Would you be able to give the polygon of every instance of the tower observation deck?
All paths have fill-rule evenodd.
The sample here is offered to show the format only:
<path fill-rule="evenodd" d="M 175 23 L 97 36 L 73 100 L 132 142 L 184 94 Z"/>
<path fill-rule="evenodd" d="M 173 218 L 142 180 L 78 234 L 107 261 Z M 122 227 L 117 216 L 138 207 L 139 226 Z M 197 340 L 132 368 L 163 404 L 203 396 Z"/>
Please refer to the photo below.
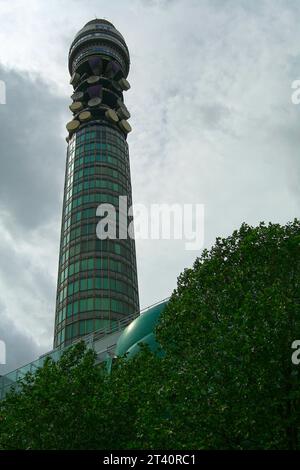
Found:
<path fill-rule="evenodd" d="M 103 328 L 111 327 L 119 321 L 139 310 L 135 242 L 133 238 L 118 236 L 122 223 L 119 218 L 122 212 L 127 222 L 125 230 L 132 221 L 123 206 L 119 206 L 119 196 L 126 196 L 128 208 L 132 205 L 131 181 L 127 135 L 132 130 L 128 121 L 130 114 L 124 103 L 123 92 L 131 88 L 127 80 L 130 64 L 129 52 L 123 37 L 108 20 L 96 19 L 87 23 L 77 34 L 71 45 L 69 53 L 69 69 L 73 91 L 70 109 L 73 115 L 67 126 L 68 135 L 67 139 L 68 145 L 66 165 L 57 290 L 54 341 L 54 348 L 63 348 L 83 336 Z M 100 220 L 96 213 L 99 204 L 109 204 L 115 208 L 117 225 L 117 237 L 101 238 L 97 236 L 96 227 Z"/>

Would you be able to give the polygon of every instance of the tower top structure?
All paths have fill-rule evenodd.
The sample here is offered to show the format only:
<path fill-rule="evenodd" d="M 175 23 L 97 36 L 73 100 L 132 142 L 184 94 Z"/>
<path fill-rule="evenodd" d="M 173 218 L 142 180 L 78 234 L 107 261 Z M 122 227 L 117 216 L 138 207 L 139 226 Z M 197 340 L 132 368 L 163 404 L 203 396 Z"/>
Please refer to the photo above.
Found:
<path fill-rule="evenodd" d="M 81 64 L 85 62 L 86 60 L 96 56 L 101 56 L 105 62 L 105 59 L 109 61 L 114 60 L 120 65 L 124 79 L 128 76 L 130 64 L 130 60 L 129 51 L 123 36 L 114 26 L 112 23 L 105 19 L 94 19 L 85 24 L 85 25 L 76 35 L 71 45 L 69 53 L 69 71 L 71 76 L 75 73 L 79 71 Z"/>

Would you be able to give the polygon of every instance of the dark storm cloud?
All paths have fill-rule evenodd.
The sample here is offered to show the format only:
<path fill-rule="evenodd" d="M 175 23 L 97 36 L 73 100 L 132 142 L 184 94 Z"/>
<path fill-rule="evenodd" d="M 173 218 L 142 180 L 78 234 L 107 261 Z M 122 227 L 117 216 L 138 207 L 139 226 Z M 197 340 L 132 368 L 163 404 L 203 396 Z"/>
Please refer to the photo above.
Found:
<path fill-rule="evenodd" d="M 27 74 L 18 73 L 0 68 L 0 78 L 6 83 L 6 105 L 0 105 L 0 162 L 1 166 L 0 177 L 0 207 L 11 214 L 21 228 L 31 230 L 50 219 L 57 214 L 61 197 L 61 189 L 63 182 L 63 178 L 65 147 L 62 136 L 63 128 L 63 114 L 67 112 L 66 102 L 50 93 L 45 83 L 39 79 L 32 80 Z"/>
<path fill-rule="evenodd" d="M 42 349 L 38 348 L 32 336 L 27 335 L 15 326 L 11 319 L 6 314 L 4 305 L 0 303 L 0 340 L 5 342 L 6 356 L 6 364 L 0 364 L 0 375 L 2 375 L 13 370 L 34 360 L 42 353 Z"/>
<path fill-rule="evenodd" d="M 48 85 L 41 79 L 0 67 L 0 78 L 6 84 L 6 104 L 0 105 L 0 234 L 1 241 L 0 254 L 0 340 L 5 342 L 7 350 L 7 366 L 0 366 L 0 375 L 34 359 L 51 346 L 54 315 L 55 289 L 55 276 L 59 238 L 58 228 L 60 221 L 66 145 L 63 136 L 65 131 L 64 125 L 68 115 L 66 101 L 51 92 Z"/>

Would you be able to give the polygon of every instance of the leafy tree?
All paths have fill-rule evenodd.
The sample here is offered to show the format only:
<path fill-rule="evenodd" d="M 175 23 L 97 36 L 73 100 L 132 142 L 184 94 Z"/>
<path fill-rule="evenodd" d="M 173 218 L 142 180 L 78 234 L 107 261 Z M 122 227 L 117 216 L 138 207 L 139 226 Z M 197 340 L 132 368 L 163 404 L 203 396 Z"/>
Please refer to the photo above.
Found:
<path fill-rule="evenodd" d="M 272 223 L 267 226 L 262 223 L 255 228 L 244 225 L 231 236 L 225 239 L 218 239 L 210 251 L 205 250 L 192 269 L 188 269 L 179 277 L 178 286 L 171 299 L 158 327 L 157 336 L 166 353 L 166 361 L 173 374 L 165 386 L 173 392 L 172 411 L 173 420 L 170 430 L 176 438 L 175 445 L 202 448 L 267 448 L 300 449 L 300 369 L 291 362 L 291 343 L 300 336 L 300 223 L 296 220 L 284 226 Z"/>
<path fill-rule="evenodd" d="M 81 345 L 71 348 L 57 364 L 50 360 L 33 376 L 29 374 L 21 385 L 21 393 L 11 393 L 0 405 L 0 448 L 43 449 L 122 449 L 133 448 L 158 449 L 300 449 L 300 368 L 291 363 L 291 343 L 300 337 L 300 222 L 296 220 L 283 227 L 277 224 L 261 225 L 254 228 L 244 224 L 227 239 L 218 239 L 210 251 L 205 250 L 191 269 L 187 269 L 179 276 L 178 285 L 161 317 L 156 333 L 164 353 L 162 357 L 154 354 L 145 347 L 141 347 L 141 352 L 132 359 L 120 358 L 114 362 L 111 375 L 94 364 L 95 355 Z"/>
<path fill-rule="evenodd" d="M 57 363 L 48 357 L 43 366 L 34 374 L 29 373 L 19 384 L 20 391 L 11 391 L 0 404 L 0 448 L 7 449 L 87 449 L 99 446 L 98 438 L 99 422 L 103 417 L 101 413 L 101 403 L 103 399 L 101 392 L 105 382 L 103 369 L 95 366 L 95 354 L 91 350 L 85 351 L 84 343 L 80 343 L 66 352 Z"/>

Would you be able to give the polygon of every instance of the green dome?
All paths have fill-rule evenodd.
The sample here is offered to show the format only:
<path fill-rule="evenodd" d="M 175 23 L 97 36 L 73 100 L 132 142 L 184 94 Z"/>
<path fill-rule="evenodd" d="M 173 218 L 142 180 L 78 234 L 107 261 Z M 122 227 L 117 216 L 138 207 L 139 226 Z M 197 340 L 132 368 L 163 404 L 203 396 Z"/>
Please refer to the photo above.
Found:
<path fill-rule="evenodd" d="M 167 301 L 162 301 L 162 302 L 148 309 L 131 323 L 126 328 L 121 335 L 117 343 L 116 350 L 116 356 L 122 356 L 127 353 L 129 358 L 138 352 L 140 343 L 147 344 L 154 352 L 158 347 L 158 345 L 155 338 L 154 331 L 159 318 L 167 303 Z"/>

